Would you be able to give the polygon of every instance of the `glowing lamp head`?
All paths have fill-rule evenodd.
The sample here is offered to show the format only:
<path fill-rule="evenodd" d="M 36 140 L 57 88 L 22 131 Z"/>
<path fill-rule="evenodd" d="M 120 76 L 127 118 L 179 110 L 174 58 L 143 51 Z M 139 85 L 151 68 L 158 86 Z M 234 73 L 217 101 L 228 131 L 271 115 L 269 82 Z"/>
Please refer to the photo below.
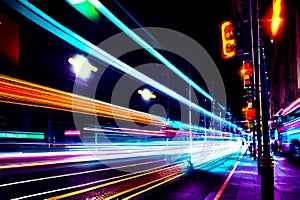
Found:
<path fill-rule="evenodd" d="M 92 70 L 92 72 L 97 72 L 98 70 L 98 68 L 90 64 L 88 60 L 83 56 L 79 55 L 77 55 L 72 58 L 69 58 L 68 61 L 72 66 L 72 70 L 75 74 L 77 78 L 78 77 L 83 80 L 87 80 L 90 76 Z"/>
<path fill-rule="evenodd" d="M 274 0 L 273 3 L 273 11 L 271 23 L 271 29 L 272 35 L 273 37 L 277 35 L 283 23 L 283 19 L 282 17 L 283 13 L 283 9 L 282 2 L 281 0 Z"/>
<path fill-rule="evenodd" d="M 152 98 L 156 98 L 156 94 L 155 96 L 149 89 L 146 88 L 142 90 L 138 90 L 138 93 L 141 94 L 142 98 L 147 101 Z"/>

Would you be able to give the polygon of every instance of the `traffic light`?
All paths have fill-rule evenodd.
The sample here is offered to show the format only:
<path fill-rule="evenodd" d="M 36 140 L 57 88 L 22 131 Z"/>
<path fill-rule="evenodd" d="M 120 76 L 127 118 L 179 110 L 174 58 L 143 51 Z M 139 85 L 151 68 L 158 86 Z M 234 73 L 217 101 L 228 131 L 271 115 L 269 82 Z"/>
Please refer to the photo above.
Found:
<path fill-rule="evenodd" d="M 243 61 L 243 63 L 240 68 L 240 75 L 243 76 L 247 75 L 252 76 L 252 68 L 250 62 L 247 62 Z"/>
<path fill-rule="evenodd" d="M 250 60 L 252 59 L 251 54 L 252 43 L 251 42 L 251 31 L 250 33 L 251 28 L 250 24 L 251 23 L 240 20 L 235 20 L 237 21 L 233 21 L 234 32 L 234 36 L 236 40 L 236 56 L 240 57 L 244 60 Z"/>
<path fill-rule="evenodd" d="M 252 121 L 253 120 L 256 118 L 256 109 L 252 108 L 248 108 L 246 112 L 246 120 Z"/>
<path fill-rule="evenodd" d="M 246 98 L 247 96 L 247 102 L 253 102 L 254 100 L 254 92 L 253 87 L 248 87 L 246 92 L 247 92 Z"/>
<path fill-rule="evenodd" d="M 234 30 L 232 21 L 224 21 L 221 25 L 221 29 L 222 47 L 222 56 L 224 59 L 228 59 L 234 57 L 236 54 L 236 40 L 234 34 Z"/>
<path fill-rule="evenodd" d="M 245 126 L 247 129 L 250 129 L 250 125 L 249 121 L 246 121 Z"/>
<path fill-rule="evenodd" d="M 248 88 L 251 87 L 251 79 L 252 75 L 253 71 L 252 73 L 252 68 L 250 62 L 244 62 L 243 60 L 243 63 L 239 70 L 239 73 L 243 81 L 244 88 Z"/>
<path fill-rule="evenodd" d="M 248 107 L 246 106 L 247 107 L 243 107 L 242 110 L 243 117 L 247 118 L 246 117 Z"/>

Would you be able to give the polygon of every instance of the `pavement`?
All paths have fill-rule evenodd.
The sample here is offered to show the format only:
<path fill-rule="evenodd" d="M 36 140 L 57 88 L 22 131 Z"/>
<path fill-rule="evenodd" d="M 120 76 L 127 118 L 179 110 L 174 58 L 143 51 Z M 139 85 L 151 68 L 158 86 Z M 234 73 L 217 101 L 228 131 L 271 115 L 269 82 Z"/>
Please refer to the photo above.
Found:
<path fill-rule="evenodd" d="M 232 199 L 239 200 L 243 200 L 247 199 L 252 200 L 262 200 L 262 194 L 261 196 L 262 187 L 261 180 L 264 172 L 258 173 L 257 159 L 256 162 L 252 156 L 251 158 L 248 151 L 235 163 L 237 165 L 235 169 L 234 168 L 229 172 L 225 174 L 226 180 L 230 179 L 222 192 L 219 196 L 213 191 L 205 200 L 214 199 L 227 200 Z M 289 159 L 283 156 L 279 155 L 271 155 L 274 159 L 274 166 L 273 170 L 274 182 L 274 200 L 300 200 L 300 168 L 294 163 Z M 216 194 L 214 198 L 210 198 L 212 194 Z M 224 182 L 222 186 L 224 186 L 225 180 Z M 266 187 L 262 188 L 266 190 Z M 268 192 L 273 192 L 271 191 L 265 191 Z M 217 191 L 220 192 L 220 189 Z"/>
<path fill-rule="evenodd" d="M 155 199 L 174 200 L 270 200 L 267 198 L 262 199 L 261 191 L 262 191 L 261 183 L 262 173 L 258 173 L 257 160 L 250 156 L 246 150 L 245 154 L 236 159 L 232 162 L 225 162 L 216 168 L 208 170 L 208 173 L 213 173 L 218 174 L 217 172 L 221 169 L 225 169 L 226 173 L 218 173 L 223 175 L 221 178 L 216 178 L 218 176 L 206 176 L 202 174 L 200 178 L 196 178 L 197 174 L 193 174 L 188 178 L 180 182 L 177 186 L 169 188 L 166 192 L 160 191 L 160 194 L 155 196 Z M 300 167 L 291 162 L 291 160 L 281 155 L 271 155 L 274 159 L 274 166 L 273 170 L 274 182 L 274 200 L 300 200 Z M 209 187 L 210 182 L 215 182 L 213 188 L 210 193 L 204 195 L 202 191 L 204 187 Z M 273 191 L 266 191 L 265 186 L 263 190 L 267 193 Z M 154 198 L 151 195 L 150 198 L 146 198 L 146 200 Z M 208 180 L 214 177 L 216 180 Z"/>

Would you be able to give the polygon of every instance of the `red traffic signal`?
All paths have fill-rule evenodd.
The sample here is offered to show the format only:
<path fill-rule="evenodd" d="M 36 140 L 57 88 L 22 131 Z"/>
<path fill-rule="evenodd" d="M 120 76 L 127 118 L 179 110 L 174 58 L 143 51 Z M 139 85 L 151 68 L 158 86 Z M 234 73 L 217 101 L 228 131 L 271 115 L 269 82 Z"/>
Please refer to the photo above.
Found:
<path fill-rule="evenodd" d="M 245 63 L 243 60 L 243 63 L 239 70 L 239 74 L 240 74 L 243 81 L 244 87 L 245 88 L 247 88 L 251 86 L 251 78 L 253 71 L 252 73 L 252 68 L 250 63 L 248 62 Z"/>
<path fill-rule="evenodd" d="M 236 54 L 236 40 L 234 36 L 233 27 L 233 25 L 231 21 L 224 21 L 221 25 L 221 29 L 222 47 L 222 56 L 224 59 L 228 59 L 234 57 Z"/>
<path fill-rule="evenodd" d="M 242 66 L 240 68 L 240 74 L 242 77 L 246 75 L 252 76 L 252 72 L 253 74 L 252 69 L 250 62 L 246 62 L 246 63 L 243 62 Z"/>
<path fill-rule="evenodd" d="M 256 117 L 256 109 L 252 108 L 248 108 L 246 112 L 246 120 L 249 120 L 250 121 L 255 119 Z"/>

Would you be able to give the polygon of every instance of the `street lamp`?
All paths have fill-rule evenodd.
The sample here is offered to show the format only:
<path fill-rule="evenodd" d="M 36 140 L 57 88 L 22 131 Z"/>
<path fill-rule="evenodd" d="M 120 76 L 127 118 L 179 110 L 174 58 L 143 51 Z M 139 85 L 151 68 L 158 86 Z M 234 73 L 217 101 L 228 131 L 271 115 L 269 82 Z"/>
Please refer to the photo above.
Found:
<path fill-rule="evenodd" d="M 272 37 L 278 36 L 277 35 L 282 25 L 283 21 L 282 15 L 283 11 L 282 2 L 281 0 L 275 0 L 273 4 L 273 11 L 271 23 L 271 29 Z"/>
<path fill-rule="evenodd" d="M 140 94 L 144 100 L 148 101 L 149 100 L 152 98 L 156 98 L 156 96 L 157 95 L 153 94 L 153 92 L 146 88 L 142 89 L 144 90 L 138 90 L 138 94 Z"/>
<path fill-rule="evenodd" d="M 76 76 L 83 80 L 87 80 L 90 76 L 92 70 L 92 72 L 97 72 L 98 70 L 98 68 L 89 63 L 88 59 L 81 55 L 76 55 L 76 56 L 69 58 L 68 61 L 72 66 L 72 69 Z"/>
<path fill-rule="evenodd" d="M 274 200 L 274 158 L 270 155 L 269 146 L 269 132 L 268 121 L 269 117 L 268 104 L 268 100 L 265 69 L 264 62 L 263 50 L 262 46 L 263 44 L 260 37 L 259 14 L 259 5 L 258 0 L 250 0 L 250 12 L 252 43 L 252 58 L 255 71 L 254 72 L 255 77 L 256 95 L 255 94 L 256 100 L 256 128 L 258 139 L 259 150 L 258 163 L 259 164 L 258 168 L 261 175 L 261 194 L 262 199 Z M 261 143 L 260 139 L 262 133 L 263 138 L 263 156 L 260 156 L 260 150 L 261 152 L 260 143 Z M 260 115 L 262 120 L 262 131 L 261 133 L 260 127 Z"/>

